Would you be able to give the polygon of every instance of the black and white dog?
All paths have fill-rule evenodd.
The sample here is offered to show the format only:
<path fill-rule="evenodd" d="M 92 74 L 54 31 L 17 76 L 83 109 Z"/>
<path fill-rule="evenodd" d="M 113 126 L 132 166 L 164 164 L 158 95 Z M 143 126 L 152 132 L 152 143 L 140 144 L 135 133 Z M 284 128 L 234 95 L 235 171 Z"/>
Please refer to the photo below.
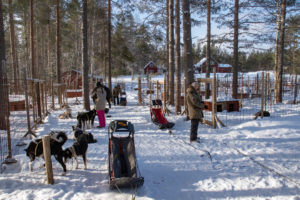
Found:
<path fill-rule="evenodd" d="M 84 164 L 84 169 L 87 169 L 87 161 L 86 157 L 88 146 L 88 142 L 86 134 L 81 134 L 77 137 L 77 141 L 70 147 L 64 150 L 64 158 L 65 158 L 64 162 L 66 163 L 70 159 L 73 157 L 75 158 L 76 164 L 76 169 L 78 169 L 78 156 L 82 156 Z"/>
<path fill-rule="evenodd" d="M 72 126 L 73 130 L 73 136 L 76 141 L 81 134 L 85 134 L 87 138 L 89 144 L 90 143 L 96 143 L 97 141 L 92 134 L 93 133 L 87 133 L 78 127 Z"/>
<path fill-rule="evenodd" d="M 85 133 L 84 131 L 77 127 L 73 127 L 74 135 L 74 137 L 76 140 L 72 146 L 64 150 L 64 156 L 65 160 L 64 161 L 65 163 L 69 161 L 68 160 L 74 157 L 76 162 L 76 169 L 78 169 L 78 156 L 82 156 L 84 164 L 84 169 L 87 169 L 87 160 L 86 156 L 89 142 L 90 143 L 96 143 L 97 141 L 93 136 L 91 133 Z"/>
<path fill-rule="evenodd" d="M 94 127 L 94 120 L 96 115 L 96 111 L 94 108 L 93 110 L 86 112 L 81 112 L 77 114 L 77 127 L 78 127 L 84 130 L 90 126 Z"/>
<path fill-rule="evenodd" d="M 59 131 L 57 132 L 50 132 L 49 135 L 51 136 L 50 143 L 51 155 L 54 155 L 56 160 L 60 163 L 63 168 L 64 172 L 66 172 L 66 167 L 63 161 L 64 152 L 62 148 L 63 144 L 67 141 L 67 136 L 65 132 Z M 32 163 L 35 159 L 37 157 L 43 157 L 43 148 L 42 139 L 34 139 L 36 140 L 30 142 L 27 148 L 26 150 L 25 148 L 26 154 L 30 159 L 30 170 L 33 171 Z"/>

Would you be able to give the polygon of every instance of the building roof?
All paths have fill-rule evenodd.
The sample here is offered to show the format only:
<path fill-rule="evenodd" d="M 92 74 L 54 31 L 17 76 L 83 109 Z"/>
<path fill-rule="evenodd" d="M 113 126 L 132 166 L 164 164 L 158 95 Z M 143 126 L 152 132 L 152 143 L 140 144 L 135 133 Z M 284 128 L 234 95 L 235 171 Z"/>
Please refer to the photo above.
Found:
<path fill-rule="evenodd" d="M 195 65 L 196 68 L 200 68 L 206 61 L 206 58 L 203 58 L 196 64 Z M 218 67 L 223 68 L 230 68 L 233 67 L 229 64 L 218 64 Z M 213 58 L 212 61 L 211 65 L 214 65 L 216 62 Z"/>
<path fill-rule="evenodd" d="M 153 66 L 156 66 L 154 62 L 152 61 L 148 62 L 144 67 L 144 70 L 146 68 L 152 63 Z"/>
<path fill-rule="evenodd" d="M 197 69 L 198 68 L 202 66 L 206 61 L 207 60 L 205 56 L 204 58 L 202 58 L 199 62 L 194 65 Z M 212 57 L 211 60 L 211 65 L 213 65 L 217 63 Z"/>
<path fill-rule="evenodd" d="M 230 68 L 233 67 L 229 64 L 220 64 L 217 66 L 224 68 Z"/>

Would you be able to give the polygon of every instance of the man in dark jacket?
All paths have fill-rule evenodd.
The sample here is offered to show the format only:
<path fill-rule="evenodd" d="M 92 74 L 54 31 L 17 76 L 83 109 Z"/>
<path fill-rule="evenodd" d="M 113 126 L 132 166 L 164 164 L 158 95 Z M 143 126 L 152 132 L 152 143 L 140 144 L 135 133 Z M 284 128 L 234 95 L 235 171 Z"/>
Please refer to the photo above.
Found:
<path fill-rule="evenodd" d="M 116 85 L 114 88 L 112 93 L 114 105 L 117 105 L 115 104 L 119 105 L 119 96 L 121 93 L 121 89 L 120 85 Z"/>
<path fill-rule="evenodd" d="M 204 108 L 204 104 L 202 101 L 201 97 L 198 93 L 197 91 L 199 87 L 199 83 L 198 82 L 194 82 L 192 83 L 191 83 L 187 90 L 187 99 L 188 113 L 189 119 L 191 119 L 190 139 L 191 142 L 196 141 L 197 141 L 197 131 L 200 119 L 201 121 L 203 117 L 203 114 L 202 109 Z"/>

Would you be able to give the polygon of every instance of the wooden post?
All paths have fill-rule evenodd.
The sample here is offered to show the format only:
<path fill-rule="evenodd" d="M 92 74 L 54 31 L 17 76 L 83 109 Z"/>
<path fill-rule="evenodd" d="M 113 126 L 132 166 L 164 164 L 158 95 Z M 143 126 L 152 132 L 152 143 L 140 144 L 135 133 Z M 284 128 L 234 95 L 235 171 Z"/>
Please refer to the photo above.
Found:
<path fill-rule="evenodd" d="M 33 120 L 35 128 L 36 128 L 36 120 L 37 122 L 36 115 L 36 107 L 35 103 L 36 103 L 35 99 L 34 86 L 35 82 L 34 84 L 34 80 L 31 80 L 31 95 L 32 99 L 31 97 L 32 104 L 32 108 Z"/>
<path fill-rule="evenodd" d="M 166 73 L 168 72 L 165 72 L 164 75 L 164 96 L 163 100 L 164 104 L 163 102 L 164 106 L 164 112 L 166 109 L 166 99 L 167 101 L 166 95 L 167 89 L 166 91 L 167 84 L 166 75 L 167 77 Z"/>
<path fill-rule="evenodd" d="M 297 95 L 297 90 L 298 92 L 297 87 L 297 75 L 296 73 L 295 78 L 294 85 L 295 83 L 294 88 L 294 99 L 293 103 L 296 104 L 297 104 L 297 99 L 296 101 Z"/>
<path fill-rule="evenodd" d="M 138 80 L 138 105 L 141 106 L 142 106 L 142 102 L 141 87 L 141 78 L 139 75 Z"/>
<path fill-rule="evenodd" d="M 261 118 L 263 118 L 264 104 L 264 72 L 262 72 L 262 79 L 261 84 L 262 82 L 261 87 Z"/>
<path fill-rule="evenodd" d="M 64 90 L 63 91 L 66 104 L 67 106 L 68 104 L 68 99 L 66 94 L 68 86 L 64 85 Z M 94 84 L 94 82 L 93 81 L 94 85 L 93 83 L 93 87 L 92 88 L 96 87 L 94 86 L 95 84 L 96 83 L 98 83 L 96 82 Z"/>
<path fill-rule="evenodd" d="M 159 99 L 159 81 L 157 79 L 156 86 L 156 90 L 157 88 L 156 93 L 156 99 Z"/>
<path fill-rule="evenodd" d="M 54 84 L 52 78 L 51 80 L 51 95 L 52 99 L 51 97 L 52 103 L 52 108 L 54 111 L 55 107 L 55 103 L 54 92 Z"/>
<path fill-rule="evenodd" d="M 250 79 L 248 74 L 247 90 L 248 92 L 248 100 L 250 97 L 250 93 L 252 96 L 252 91 L 250 92 L 251 89 L 250 84 Z"/>
<path fill-rule="evenodd" d="M 149 88 L 150 92 L 149 96 L 150 94 L 149 98 L 150 102 L 149 101 L 150 108 L 152 104 L 152 81 L 150 77 L 149 79 Z"/>
<path fill-rule="evenodd" d="M 29 108 L 30 110 L 29 105 L 28 91 L 28 87 L 26 75 L 27 73 L 26 74 L 26 70 L 24 67 L 24 81 L 25 97 L 26 112 L 27 118 L 27 126 L 28 130 L 26 134 L 23 136 L 26 137 L 29 133 L 31 138 L 32 138 L 32 135 L 36 137 L 36 135 L 32 132 L 31 128 L 30 115 Z"/>
<path fill-rule="evenodd" d="M 264 110 L 267 110 L 267 107 L 265 106 L 267 106 L 268 92 L 267 93 L 268 89 L 268 75 L 269 75 L 267 72 L 264 83 L 265 84 L 264 89 Z"/>
<path fill-rule="evenodd" d="M 228 91 L 229 85 L 228 78 L 226 75 L 225 82 L 225 94 L 226 98 L 228 95 Z"/>
<path fill-rule="evenodd" d="M 50 137 L 49 135 L 42 137 L 43 145 L 43 151 L 45 163 L 47 178 L 48 185 L 49 184 L 54 184 L 53 174 L 52 165 L 51 156 L 50 141 Z"/>
<path fill-rule="evenodd" d="M 42 110 L 43 118 L 45 117 L 45 105 L 44 98 L 45 100 L 44 95 L 44 84 L 43 81 L 40 85 L 41 91 L 41 101 L 42 105 L 40 106 L 42 106 Z"/>
<path fill-rule="evenodd" d="M 256 81 L 255 80 L 256 84 L 256 93 L 258 96 L 259 92 L 259 74 L 257 74 Z"/>
<path fill-rule="evenodd" d="M 243 73 L 241 73 L 241 90 L 240 88 L 241 95 L 240 99 L 241 98 L 240 104 L 240 108 L 244 107 L 243 106 Z"/>
<path fill-rule="evenodd" d="M 212 90 L 211 88 L 212 94 L 212 118 L 213 128 L 216 129 L 216 115 L 215 117 L 216 111 L 216 68 L 213 68 L 213 73 L 214 75 L 212 85 Z"/>
<path fill-rule="evenodd" d="M 44 92 L 45 92 L 44 96 L 45 100 L 44 98 L 45 103 L 45 107 L 46 117 L 48 114 L 48 110 L 47 103 L 48 105 L 47 98 L 47 83 L 46 81 L 44 86 L 45 88 Z"/>

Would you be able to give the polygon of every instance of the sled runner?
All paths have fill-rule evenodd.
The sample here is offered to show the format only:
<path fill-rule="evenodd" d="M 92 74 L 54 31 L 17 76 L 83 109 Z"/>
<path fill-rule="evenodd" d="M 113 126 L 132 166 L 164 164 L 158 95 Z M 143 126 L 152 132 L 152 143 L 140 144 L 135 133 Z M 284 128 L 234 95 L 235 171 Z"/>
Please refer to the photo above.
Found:
<path fill-rule="evenodd" d="M 160 129 L 168 129 L 172 128 L 175 124 L 171 122 L 167 122 L 169 121 L 164 117 L 162 110 L 162 101 L 159 99 L 155 99 L 157 100 L 152 100 L 152 106 L 150 108 L 151 119 L 153 123 L 157 125 Z"/>
<path fill-rule="evenodd" d="M 111 189 L 116 188 L 127 187 L 136 188 L 144 184 L 144 178 L 141 176 L 137 166 L 135 150 L 134 139 L 134 126 L 130 122 L 123 120 L 112 121 L 109 125 L 108 130 L 109 143 L 108 144 L 109 169 L 109 184 Z M 125 132 L 129 133 L 124 136 L 116 136 L 116 132 L 119 135 L 124 135 L 124 131 Z"/>

